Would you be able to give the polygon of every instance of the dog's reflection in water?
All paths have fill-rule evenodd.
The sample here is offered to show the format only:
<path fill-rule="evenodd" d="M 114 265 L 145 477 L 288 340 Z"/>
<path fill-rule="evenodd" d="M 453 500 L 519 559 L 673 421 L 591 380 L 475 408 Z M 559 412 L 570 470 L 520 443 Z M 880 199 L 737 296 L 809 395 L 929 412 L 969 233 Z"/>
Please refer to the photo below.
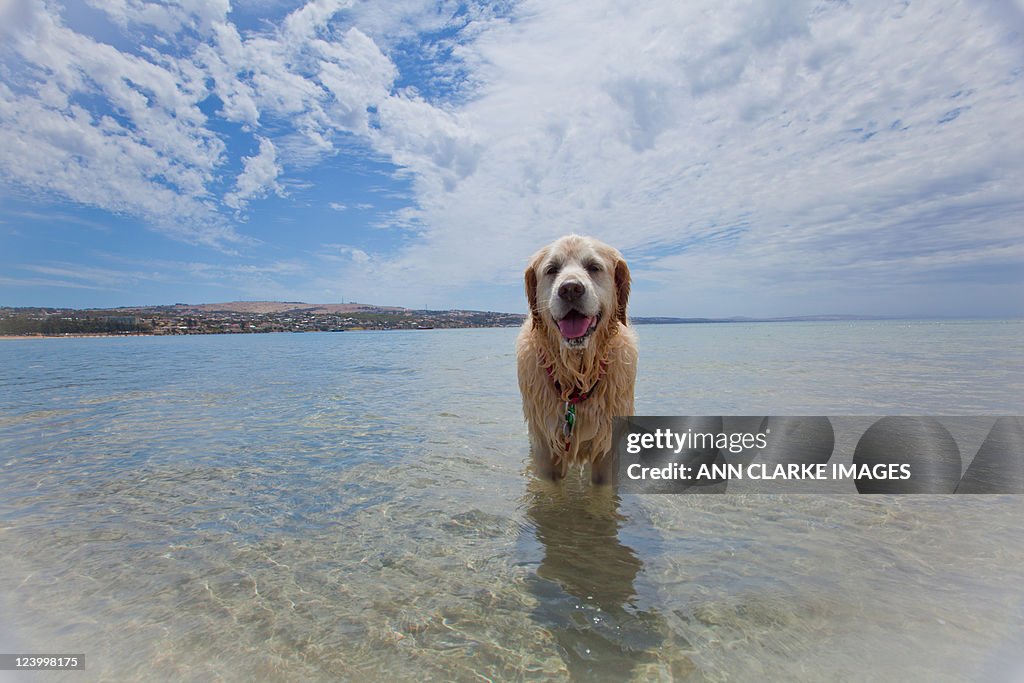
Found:
<path fill-rule="evenodd" d="M 634 550 L 619 540 L 619 530 L 625 520 L 619 509 L 619 497 L 608 487 L 594 487 L 571 475 L 565 481 L 557 483 L 531 479 L 526 496 L 527 517 L 532 523 L 543 554 L 531 584 L 538 602 L 532 618 L 553 632 L 573 679 L 623 680 L 629 678 L 638 664 L 654 661 L 663 643 L 666 625 L 658 612 L 640 609 L 634 583 L 643 563 Z"/>

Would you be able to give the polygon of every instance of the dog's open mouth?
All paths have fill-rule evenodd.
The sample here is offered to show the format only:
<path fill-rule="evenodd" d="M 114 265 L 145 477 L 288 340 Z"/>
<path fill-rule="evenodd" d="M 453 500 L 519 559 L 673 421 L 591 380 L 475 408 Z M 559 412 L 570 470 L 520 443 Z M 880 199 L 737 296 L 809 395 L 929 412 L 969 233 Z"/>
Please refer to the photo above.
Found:
<path fill-rule="evenodd" d="M 556 322 L 564 340 L 571 345 L 582 344 L 586 339 L 596 328 L 598 320 L 598 316 L 587 316 L 577 311 L 573 310 L 560 320 Z"/>

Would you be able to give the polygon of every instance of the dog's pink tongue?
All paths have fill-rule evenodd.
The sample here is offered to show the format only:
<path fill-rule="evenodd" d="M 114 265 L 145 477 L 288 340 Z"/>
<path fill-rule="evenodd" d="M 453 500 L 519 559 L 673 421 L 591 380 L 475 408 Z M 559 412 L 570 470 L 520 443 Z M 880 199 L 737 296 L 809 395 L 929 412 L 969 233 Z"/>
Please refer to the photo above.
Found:
<path fill-rule="evenodd" d="M 585 335 L 595 318 L 575 314 L 571 314 L 558 322 L 558 326 L 563 336 L 567 339 L 573 339 Z"/>

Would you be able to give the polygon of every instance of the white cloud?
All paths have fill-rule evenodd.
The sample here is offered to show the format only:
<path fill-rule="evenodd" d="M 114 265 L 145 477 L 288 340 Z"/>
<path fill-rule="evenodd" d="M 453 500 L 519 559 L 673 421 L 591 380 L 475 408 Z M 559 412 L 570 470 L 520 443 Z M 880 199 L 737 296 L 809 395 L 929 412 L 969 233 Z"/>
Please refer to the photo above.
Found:
<path fill-rule="evenodd" d="M 62 280 L 43 278 L 13 278 L 0 276 L 0 285 L 11 287 L 28 288 L 41 288 L 76 289 L 102 291 L 111 289 L 110 287 L 91 285 L 73 280 Z"/>
<path fill-rule="evenodd" d="M 298 156 L 332 153 L 337 134 L 369 135 L 368 105 L 388 98 L 396 70 L 375 44 L 356 28 L 338 29 L 329 22 L 347 3 L 312 1 L 287 17 L 278 30 L 242 36 L 226 18 L 226 3 L 174 2 L 158 5 L 129 0 L 95 4 L 122 26 L 140 25 L 166 32 L 198 31 L 198 36 L 161 52 L 152 44 L 131 53 L 93 39 L 64 25 L 57 7 L 29 0 L 5 5 L 2 18 L 5 68 L 0 86 L 0 174 L 14 184 L 118 212 L 141 216 L 172 237 L 215 245 L 240 241 L 209 192 L 223 173 L 226 145 L 212 129 L 200 105 L 213 93 L 224 103 L 221 115 L 256 132 L 263 122 L 294 125 L 300 141 L 284 136 L 284 145 Z M 246 159 L 235 190 L 225 195 L 224 205 L 235 210 L 270 190 L 281 192 L 275 180 L 283 170 L 276 146 L 267 136 L 258 136 L 260 153 Z M 170 53 L 185 47 L 184 56 Z"/>
<path fill-rule="evenodd" d="M 318 156 L 334 151 L 334 137 L 339 134 L 367 135 L 370 129 L 368 107 L 389 97 L 391 85 L 397 74 L 396 68 L 367 36 L 354 27 L 342 28 L 331 22 L 336 14 L 346 7 L 347 2 L 311 2 L 287 16 L 279 29 L 243 36 L 232 23 L 215 24 L 213 43 L 200 45 L 196 51 L 196 62 L 213 77 L 212 91 L 224 102 L 222 113 L 227 120 L 241 123 L 251 128 L 275 121 L 293 127 L 298 136 L 290 145 L 300 157 L 311 145 Z"/>
<path fill-rule="evenodd" d="M 431 30 L 444 25 L 451 10 L 429 9 L 426 3 L 407 3 L 389 22 L 365 5 L 339 0 L 311 0 L 286 16 L 274 27 L 242 32 L 228 19 L 228 3 L 175 0 L 155 4 L 135 0 L 89 1 L 134 38 L 151 38 L 133 51 L 103 43 L 64 24 L 59 6 L 36 0 L 20 0 L 5 6 L 2 15 L 5 69 L 0 86 L 0 174 L 13 184 L 114 211 L 141 216 L 172 237 L 215 245 L 240 241 L 223 209 L 240 209 L 271 191 L 281 194 L 279 179 L 288 164 L 308 165 L 338 151 L 337 139 L 362 138 L 369 147 L 425 178 L 437 175 L 446 187 L 473 169 L 470 136 L 452 114 L 432 106 L 414 93 L 392 92 L 399 71 L 372 38 L 343 20 L 364 17 L 375 31 L 395 30 L 405 35 L 427 20 Z M 211 190 L 224 180 L 228 149 L 203 110 L 213 102 L 219 101 L 218 119 L 240 124 L 259 141 L 260 153 L 243 159 L 244 169 L 219 206 Z"/>
<path fill-rule="evenodd" d="M 8 83 L 0 82 L 0 176 L 30 189 L 62 195 L 77 202 L 144 217 L 178 239 L 217 245 L 240 240 L 232 228 L 219 218 L 206 193 L 225 148 L 221 140 L 205 127 L 206 119 L 196 103 L 206 95 L 201 76 L 169 59 L 150 60 L 123 52 L 70 30 L 41 3 L 15 2 L 0 19 Z M 93 97 L 105 100 L 109 105 L 101 109 L 88 106 Z"/>
<path fill-rule="evenodd" d="M 88 284 L 92 286 L 114 288 L 125 285 L 129 279 L 134 279 L 138 274 L 130 275 L 122 271 L 70 263 L 53 263 L 44 265 L 38 264 L 21 265 L 20 269 L 44 275 L 63 278 Z"/>
<path fill-rule="evenodd" d="M 143 0 L 85 0 L 88 5 L 107 14 L 116 23 L 124 28 L 134 25 L 142 25 L 151 27 L 166 33 L 176 33 L 187 29 L 200 30 L 208 30 L 214 22 L 223 22 L 230 9 L 229 0 L 165 0 L 161 2 L 154 2 Z"/>
<path fill-rule="evenodd" d="M 324 244 L 320 246 L 325 250 L 318 254 L 319 258 L 334 264 L 355 264 L 358 266 L 367 266 L 374 258 L 364 250 L 347 244 Z"/>
<path fill-rule="evenodd" d="M 282 169 L 277 163 L 276 150 L 273 144 L 269 139 L 260 137 L 259 142 L 259 150 L 256 155 L 243 158 L 243 170 L 236 180 L 236 189 L 225 196 L 224 203 L 235 209 L 242 209 L 251 199 L 265 196 L 270 190 L 281 196 L 285 195 L 283 189 L 277 181 Z"/>

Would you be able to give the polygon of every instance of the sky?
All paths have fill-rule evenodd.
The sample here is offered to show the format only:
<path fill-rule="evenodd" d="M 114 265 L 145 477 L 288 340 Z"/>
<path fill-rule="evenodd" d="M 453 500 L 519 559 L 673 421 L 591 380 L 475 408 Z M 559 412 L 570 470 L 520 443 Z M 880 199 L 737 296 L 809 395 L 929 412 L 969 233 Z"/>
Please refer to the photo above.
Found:
<path fill-rule="evenodd" d="M 566 232 L 591 235 L 620 248 L 632 269 L 632 314 L 712 317 L 834 314 L 995 317 L 1024 316 L 1024 2 L 864 2 L 782 0 L 493 2 L 422 0 L 281 2 L 277 0 L 86 0 L 79 2 L 0 0 L 0 306 L 104 307 L 255 300 L 367 303 L 415 308 L 526 311 L 522 272 L 532 252 Z"/>

